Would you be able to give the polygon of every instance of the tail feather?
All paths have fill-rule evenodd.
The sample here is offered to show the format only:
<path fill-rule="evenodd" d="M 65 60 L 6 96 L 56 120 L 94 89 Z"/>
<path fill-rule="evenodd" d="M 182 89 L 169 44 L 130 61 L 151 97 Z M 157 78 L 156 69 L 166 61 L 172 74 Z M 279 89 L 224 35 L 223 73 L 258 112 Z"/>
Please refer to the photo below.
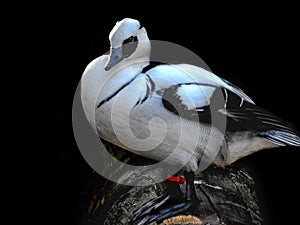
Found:
<path fill-rule="evenodd" d="M 254 105 L 255 105 L 254 101 L 246 94 L 245 93 L 243 90 L 238 87 L 234 85 L 228 81 L 224 79 L 222 79 L 226 84 L 225 88 L 226 88 L 234 93 L 240 97 L 244 100 Z"/>
<path fill-rule="evenodd" d="M 264 138 L 268 140 L 273 143 L 274 143 L 280 146 L 288 146 L 286 145 L 300 147 L 300 136 L 296 132 L 288 131 L 272 130 L 268 130 L 270 131 L 261 132 L 260 131 L 259 136 Z"/>

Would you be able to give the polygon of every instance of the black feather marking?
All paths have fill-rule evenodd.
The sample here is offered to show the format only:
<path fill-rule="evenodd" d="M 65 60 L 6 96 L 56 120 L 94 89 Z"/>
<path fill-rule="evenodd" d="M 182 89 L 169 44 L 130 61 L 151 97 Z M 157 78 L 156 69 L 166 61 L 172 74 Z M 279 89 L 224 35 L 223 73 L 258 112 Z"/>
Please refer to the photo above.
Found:
<path fill-rule="evenodd" d="M 140 99 L 139 99 L 134 106 L 135 108 L 138 104 L 139 106 L 140 100 Z"/>
<path fill-rule="evenodd" d="M 148 75 L 146 75 L 150 83 L 151 88 L 151 92 L 153 92 L 155 89 L 155 84 L 151 77 Z"/>
<path fill-rule="evenodd" d="M 260 132 L 271 130 L 294 131 L 293 126 L 272 114 L 266 110 L 262 108 L 251 104 L 247 104 L 242 107 L 237 108 L 233 109 L 225 109 L 227 117 L 227 130 L 231 131 L 252 130 Z"/>
<path fill-rule="evenodd" d="M 142 73 L 148 73 L 146 72 L 157 66 L 161 65 L 165 65 L 167 63 L 158 62 L 154 61 L 150 61 L 149 65 L 147 65 L 147 66 L 143 68 Z"/>
<path fill-rule="evenodd" d="M 150 94 L 150 89 L 148 85 L 147 84 L 147 88 L 145 96 L 141 101 L 141 104 L 145 102 L 148 98 Z"/>
<path fill-rule="evenodd" d="M 234 132 L 239 131 L 254 131 L 259 136 L 269 137 L 265 139 L 271 139 L 279 142 L 280 138 L 287 143 L 290 138 L 290 144 L 294 143 L 295 146 L 298 142 L 299 134 L 294 130 L 293 125 L 290 124 L 277 117 L 268 111 L 260 107 L 245 101 L 241 105 L 241 97 L 226 89 L 217 88 L 210 101 L 210 106 L 199 107 L 192 110 L 188 109 L 177 94 L 178 88 L 184 85 L 202 85 L 195 83 L 181 83 L 173 86 L 162 91 L 163 103 L 164 107 L 170 111 L 187 119 L 194 120 L 205 123 L 211 123 L 212 110 L 216 110 L 221 117 L 216 119 L 226 119 L 226 131 Z M 218 90 L 222 90 L 225 101 L 225 105 L 219 105 L 212 107 L 211 106 L 216 101 L 219 96 L 215 94 Z M 280 133 L 281 138 L 272 136 L 268 133 L 263 133 L 271 130 L 275 130 L 295 135 L 295 137 L 291 135 L 285 137 Z M 218 127 L 218 124 L 212 124 L 217 127 Z"/>
<path fill-rule="evenodd" d="M 106 102 L 107 102 L 115 96 L 123 89 L 136 79 L 137 76 L 136 76 L 129 81 L 120 87 L 118 90 L 108 97 L 104 99 L 99 103 L 98 102 L 97 108 L 101 108 L 99 107 L 101 106 Z"/>
<path fill-rule="evenodd" d="M 211 114 L 209 106 L 199 107 L 198 107 L 194 109 L 188 109 L 188 106 L 184 104 L 179 95 L 178 94 L 178 90 L 181 86 L 194 84 L 199 85 L 198 83 L 182 83 L 180 84 L 174 85 L 169 88 L 164 89 L 162 92 L 162 101 L 165 108 L 171 112 L 182 117 L 187 119 L 192 120 L 200 121 L 204 123 L 210 123 L 211 121 Z"/>
<path fill-rule="evenodd" d="M 155 89 L 155 84 L 153 80 L 152 80 L 150 76 L 146 75 L 147 80 L 146 87 L 146 93 L 143 99 L 138 101 L 137 102 L 135 106 L 139 105 L 137 104 L 142 104 L 150 97 L 152 93 Z"/>

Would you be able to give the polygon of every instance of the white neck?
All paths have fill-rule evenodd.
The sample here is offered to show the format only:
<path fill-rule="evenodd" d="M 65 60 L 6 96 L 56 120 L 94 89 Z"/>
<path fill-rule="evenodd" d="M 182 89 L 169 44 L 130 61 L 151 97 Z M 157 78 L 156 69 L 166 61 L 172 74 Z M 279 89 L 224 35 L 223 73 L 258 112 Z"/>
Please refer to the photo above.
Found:
<path fill-rule="evenodd" d="M 106 97 L 122 86 L 140 73 L 142 72 L 143 68 L 149 65 L 150 56 L 151 52 L 151 43 L 147 35 L 145 28 L 142 28 L 138 31 L 137 36 L 138 42 L 136 50 L 127 58 L 124 59 L 120 62 L 111 68 L 106 74 L 109 78 L 102 91 L 103 95 L 102 94 L 101 99 Z"/>

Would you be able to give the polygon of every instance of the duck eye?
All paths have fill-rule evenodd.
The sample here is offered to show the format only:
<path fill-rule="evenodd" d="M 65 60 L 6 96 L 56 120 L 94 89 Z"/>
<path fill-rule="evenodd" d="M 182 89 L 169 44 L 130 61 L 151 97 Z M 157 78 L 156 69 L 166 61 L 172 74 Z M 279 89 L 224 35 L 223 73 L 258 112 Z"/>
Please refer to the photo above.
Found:
<path fill-rule="evenodd" d="M 130 36 L 130 37 L 123 41 L 123 45 L 133 42 L 137 41 L 137 37 L 135 36 Z"/>

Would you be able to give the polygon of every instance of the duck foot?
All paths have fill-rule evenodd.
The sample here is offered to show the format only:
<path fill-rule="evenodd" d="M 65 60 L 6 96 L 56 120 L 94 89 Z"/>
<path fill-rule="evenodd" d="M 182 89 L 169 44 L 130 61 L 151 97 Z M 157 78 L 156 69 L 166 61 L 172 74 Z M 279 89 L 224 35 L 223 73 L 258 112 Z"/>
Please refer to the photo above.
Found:
<path fill-rule="evenodd" d="M 154 222 L 160 222 L 176 215 L 189 213 L 190 215 L 196 209 L 199 202 L 198 198 L 196 196 L 194 185 L 194 175 L 190 173 L 186 172 L 185 174 L 186 180 L 186 192 L 184 195 L 181 191 L 179 185 L 180 182 L 176 181 L 174 182 L 175 179 L 173 177 L 169 178 L 166 182 L 167 189 L 167 193 L 163 195 L 153 199 L 144 204 L 142 207 L 135 211 L 131 219 L 132 223 L 139 221 L 138 225 L 147 224 Z"/>

